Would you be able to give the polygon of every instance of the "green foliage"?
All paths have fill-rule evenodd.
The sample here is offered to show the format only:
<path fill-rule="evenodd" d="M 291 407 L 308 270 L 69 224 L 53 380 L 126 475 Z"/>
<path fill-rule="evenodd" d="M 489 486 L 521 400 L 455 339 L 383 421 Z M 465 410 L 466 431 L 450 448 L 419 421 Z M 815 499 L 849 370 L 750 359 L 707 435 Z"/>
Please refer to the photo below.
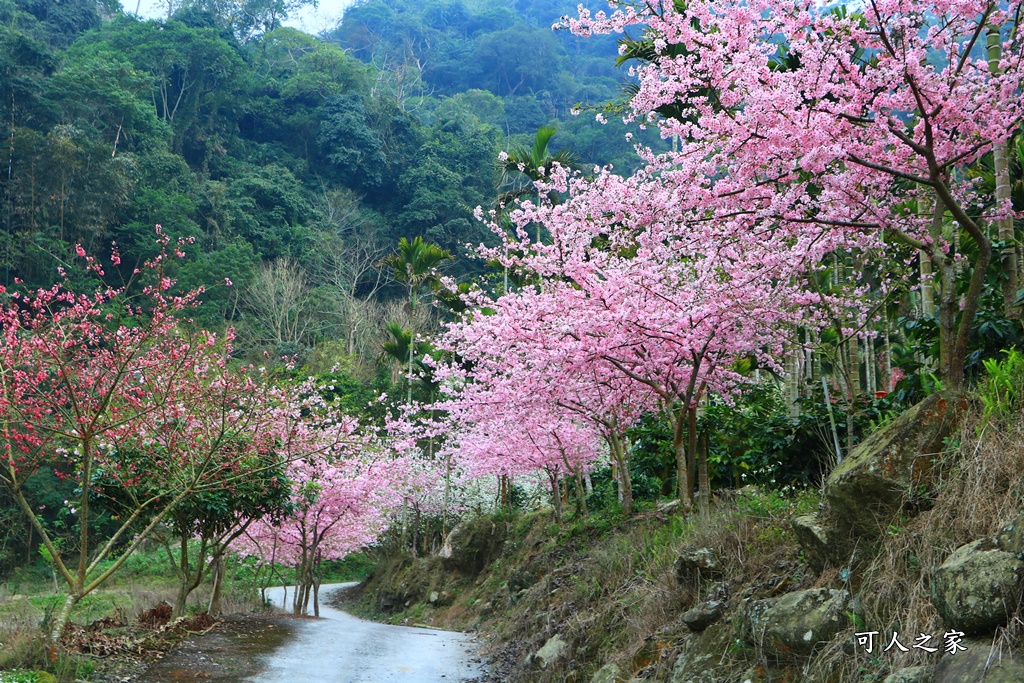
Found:
<path fill-rule="evenodd" d="M 979 388 L 979 396 L 984 406 L 984 415 L 986 419 L 1005 419 L 1021 410 L 1021 399 L 1024 394 L 1024 355 L 1013 349 L 1004 352 L 1005 356 L 1003 360 L 989 359 L 984 360 L 986 375 Z"/>
<path fill-rule="evenodd" d="M 322 563 L 323 583 L 330 583 L 360 581 L 364 580 L 375 568 L 374 558 L 366 553 L 352 553 L 337 561 L 330 561 Z"/>
<path fill-rule="evenodd" d="M 3 639 L 0 649 L 0 683 L 71 683 L 81 680 L 88 680 L 95 670 L 95 664 L 88 657 L 75 655 L 59 650 L 51 655 L 48 643 L 39 633 L 26 630 L 8 630 L 0 634 Z"/>
<path fill-rule="evenodd" d="M 708 463 L 713 481 L 738 486 L 750 483 L 778 486 L 794 483 L 805 483 L 816 478 L 820 471 L 820 465 L 813 456 L 793 450 L 797 432 L 778 387 L 773 384 L 754 386 L 731 406 L 718 398 L 712 399 L 698 423 L 698 430 L 708 435 L 709 441 Z"/>
<path fill-rule="evenodd" d="M 50 673 L 35 671 L 7 671 L 5 672 L 0 672 L 0 683 L 55 683 L 56 679 Z"/>

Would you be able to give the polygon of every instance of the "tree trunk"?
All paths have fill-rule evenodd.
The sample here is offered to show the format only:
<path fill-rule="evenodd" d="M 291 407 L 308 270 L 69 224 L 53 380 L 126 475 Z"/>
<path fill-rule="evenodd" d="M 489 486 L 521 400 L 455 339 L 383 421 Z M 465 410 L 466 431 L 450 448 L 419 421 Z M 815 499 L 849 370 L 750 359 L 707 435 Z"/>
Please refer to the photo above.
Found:
<path fill-rule="evenodd" d="M 692 437 L 695 428 L 687 422 L 695 421 L 695 411 L 691 416 L 691 411 L 687 406 L 676 411 L 674 420 L 673 439 L 673 446 L 676 458 L 677 492 L 682 505 L 688 509 L 692 506 L 695 486 L 695 441 Z"/>
<path fill-rule="evenodd" d="M 633 496 L 629 463 L 629 457 L 618 431 L 618 421 L 613 417 L 607 430 L 609 447 L 612 453 L 613 461 L 616 470 L 619 498 L 624 515 L 628 517 L 633 513 Z"/>
<path fill-rule="evenodd" d="M 558 474 L 553 470 L 549 470 L 548 472 L 552 490 L 551 492 L 553 503 L 555 520 L 559 526 L 562 522 L 562 500 L 560 483 Z"/>
<path fill-rule="evenodd" d="M 1001 266 L 1003 275 L 1003 291 L 1004 315 L 1009 318 L 1017 317 L 1019 313 L 1013 306 L 1018 288 L 1018 269 L 1013 219 L 1011 214 L 998 219 L 998 239 L 1001 244 L 1000 251 Z M 1008 145 L 1006 141 L 993 143 L 993 152 L 995 187 L 995 196 L 998 207 L 1009 207 L 1011 203 L 1011 194 L 1008 163 Z M 998 27 L 990 26 L 987 35 L 988 60 L 990 73 L 998 76 L 1001 72 L 999 65 L 1002 54 L 1000 33 Z"/>
<path fill-rule="evenodd" d="M 945 379 L 951 376 L 956 342 L 956 318 L 959 311 L 959 303 L 956 293 L 956 272 L 954 262 L 945 259 L 940 269 L 941 289 L 939 300 L 939 365 L 940 375 Z"/>
<path fill-rule="evenodd" d="M 884 386 L 884 391 L 888 392 L 892 390 L 893 386 L 892 365 L 892 352 L 888 317 L 886 316 L 884 334 L 884 374 L 883 378 Z"/>
<path fill-rule="evenodd" d="M 935 315 L 934 298 L 933 264 L 931 255 L 923 249 L 918 251 L 921 303 L 921 316 L 926 317 L 931 317 Z M 918 205 L 918 215 L 923 216 L 933 215 L 937 208 L 933 202 L 932 188 L 921 187 L 917 190 L 919 194 Z M 934 238 L 935 234 L 934 227 L 931 232 Z"/>
<path fill-rule="evenodd" d="M 224 555 L 220 553 L 214 556 L 212 564 L 214 572 L 212 593 L 208 613 L 212 616 L 221 614 L 221 604 L 222 588 L 226 569 Z"/>
<path fill-rule="evenodd" d="M 446 455 L 445 464 L 445 479 L 444 502 L 442 513 L 442 539 L 447 536 L 448 528 L 448 515 L 450 503 L 451 479 L 451 456 L 450 453 Z"/>
<path fill-rule="evenodd" d="M 186 610 L 188 597 L 201 583 L 205 575 L 207 544 L 207 540 L 202 538 L 194 566 L 188 560 L 188 537 L 181 540 L 181 551 L 178 593 L 172 613 L 172 619 L 183 616 Z"/>
<path fill-rule="evenodd" d="M 577 470 L 575 473 L 575 480 L 577 501 L 577 516 L 587 517 L 589 514 L 586 499 L 586 494 L 581 473 Z"/>
<path fill-rule="evenodd" d="M 874 398 L 877 393 L 876 366 L 874 339 L 872 335 L 865 336 L 865 362 L 867 389 L 870 398 Z"/>
<path fill-rule="evenodd" d="M 698 486 L 700 491 L 698 505 L 701 512 L 705 514 L 709 513 L 711 496 L 709 471 L 708 466 L 708 450 L 709 446 L 707 434 L 702 434 L 699 438 L 699 442 L 697 455 Z"/>
<path fill-rule="evenodd" d="M 322 580 L 322 559 L 318 553 L 315 563 L 315 571 L 311 572 L 311 576 L 313 584 L 314 617 L 319 618 L 320 614 L 318 596 L 319 598 L 319 590 Z"/>
<path fill-rule="evenodd" d="M 294 574 L 295 580 L 295 587 L 293 597 L 292 611 L 294 615 L 300 615 L 302 606 L 302 591 L 305 557 L 305 553 L 296 566 Z"/>
<path fill-rule="evenodd" d="M 852 336 L 848 341 L 847 345 L 849 361 L 847 366 L 849 374 L 850 395 L 851 403 L 855 402 L 862 392 L 862 386 L 860 378 L 861 361 L 860 344 L 860 339 L 856 336 Z"/>
<path fill-rule="evenodd" d="M 72 591 L 65 599 L 63 604 L 51 623 L 50 639 L 51 647 L 56 647 L 63 632 L 65 626 L 68 622 L 72 610 L 81 597 Z"/>
<path fill-rule="evenodd" d="M 696 405 L 690 405 L 687 410 L 687 418 L 688 422 L 687 429 L 687 478 L 688 492 L 692 504 L 694 492 L 697 484 L 696 479 L 697 475 L 696 471 L 697 467 L 697 409 Z"/>

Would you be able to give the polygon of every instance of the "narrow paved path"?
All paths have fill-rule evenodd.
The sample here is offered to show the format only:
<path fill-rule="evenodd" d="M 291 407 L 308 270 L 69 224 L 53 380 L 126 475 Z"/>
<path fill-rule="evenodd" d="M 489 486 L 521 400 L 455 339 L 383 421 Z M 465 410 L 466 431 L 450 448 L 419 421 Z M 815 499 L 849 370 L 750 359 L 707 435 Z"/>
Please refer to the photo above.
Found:
<path fill-rule="evenodd" d="M 334 584 L 321 587 L 320 619 L 309 619 L 296 624 L 295 639 L 266 656 L 264 672 L 247 680 L 253 683 L 453 683 L 471 680 L 483 673 L 475 660 L 473 637 L 464 634 L 427 629 L 385 625 L 363 620 L 323 604 L 332 592 L 356 584 Z M 267 593 L 277 606 L 281 606 L 284 591 L 279 588 Z"/>

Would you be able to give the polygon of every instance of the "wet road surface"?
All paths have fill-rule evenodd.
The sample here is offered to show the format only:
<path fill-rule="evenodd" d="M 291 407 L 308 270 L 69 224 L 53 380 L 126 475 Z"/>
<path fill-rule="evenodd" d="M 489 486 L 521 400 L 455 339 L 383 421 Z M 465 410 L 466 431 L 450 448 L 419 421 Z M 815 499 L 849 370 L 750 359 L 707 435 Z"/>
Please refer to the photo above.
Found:
<path fill-rule="evenodd" d="M 295 625 L 295 636 L 290 642 L 266 656 L 262 673 L 246 680 L 252 683 L 453 683 L 469 681 L 482 674 L 473 637 L 465 634 L 419 628 L 385 625 L 363 620 L 323 604 L 332 592 L 355 584 L 324 585 L 320 591 L 320 619 L 303 620 Z M 267 594 L 280 607 L 284 591 L 278 588 Z"/>

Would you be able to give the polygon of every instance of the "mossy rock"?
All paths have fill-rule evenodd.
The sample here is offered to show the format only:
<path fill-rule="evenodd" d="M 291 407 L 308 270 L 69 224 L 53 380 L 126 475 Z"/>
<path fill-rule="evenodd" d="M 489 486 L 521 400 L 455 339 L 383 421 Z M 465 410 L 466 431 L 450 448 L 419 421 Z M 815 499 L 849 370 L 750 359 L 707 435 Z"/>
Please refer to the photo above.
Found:
<path fill-rule="evenodd" d="M 877 539 L 916 491 L 928 490 L 934 483 L 937 463 L 945 449 L 945 439 L 955 431 L 959 417 L 968 406 L 965 396 L 951 392 L 940 392 L 930 396 L 907 410 L 887 426 L 875 432 L 858 446 L 835 468 L 826 481 L 825 496 L 828 518 L 821 521 L 837 532 L 833 538 L 844 543 L 847 555 L 862 539 Z"/>
<path fill-rule="evenodd" d="M 823 588 L 792 592 L 777 598 L 753 601 L 747 605 L 743 617 L 743 633 L 747 642 L 759 647 L 767 654 L 780 658 L 796 655 L 805 656 L 812 654 L 819 644 L 829 641 L 847 627 L 848 619 L 844 611 L 851 596 L 847 591 Z"/>
<path fill-rule="evenodd" d="M 546 669 L 555 662 L 568 656 L 570 652 L 570 647 L 569 643 L 557 634 L 552 637 L 533 655 L 532 660 L 535 665 L 541 669 Z"/>
<path fill-rule="evenodd" d="M 837 561 L 836 545 L 829 529 L 820 522 L 818 513 L 810 513 L 796 516 L 791 521 L 791 528 L 804 553 L 804 557 L 808 564 L 814 572 L 819 573 L 827 566 Z"/>
<path fill-rule="evenodd" d="M 720 622 L 709 627 L 700 634 L 686 639 L 683 651 L 676 661 L 668 683 L 703 683 L 721 678 L 721 671 L 716 671 L 724 653 L 729 649 L 734 639 L 733 631 L 730 622 Z"/>
<path fill-rule="evenodd" d="M 948 625 L 969 635 L 986 633 L 1006 624 L 1010 615 L 1019 607 L 1024 563 L 1018 556 L 999 548 L 993 540 L 988 538 L 977 540 L 959 548 L 935 571 L 932 583 L 932 600 L 937 610 Z"/>
<path fill-rule="evenodd" d="M 723 575 L 723 570 L 721 565 L 712 549 L 703 547 L 685 547 L 681 551 L 674 564 L 680 585 L 687 585 L 703 581 L 720 579 Z"/>
<path fill-rule="evenodd" d="M 1021 658 L 1006 650 L 993 650 L 991 639 L 986 638 L 966 639 L 961 644 L 968 649 L 952 654 L 945 654 L 939 661 L 934 670 L 934 683 L 1021 683 L 1024 679 L 1024 662 Z"/>
<path fill-rule="evenodd" d="M 506 524 L 483 516 L 470 520 L 456 527 L 449 535 L 442 550 L 441 555 L 445 568 L 456 571 L 471 577 L 476 577 L 501 554 L 508 531 Z"/>
<path fill-rule="evenodd" d="M 591 679 L 590 683 L 620 683 L 624 680 L 621 668 L 616 663 L 610 663 L 605 665 L 595 673 Z"/>
<path fill-rule="evenodd" d="M 1003 550 L 1015 554 L 1019 556 L 1024 554 L 1024 513 L 1021 513 L 1011 521 L 1001 527 L 995 538 L 997 545 Z"/>
<path fill-rule="evenodd" d="M 934 673 L 934 667 L 928 666 L 918 666 L 901 669 L 894 672 L 885 678 L 883 683 L 933 683 Z"/>

